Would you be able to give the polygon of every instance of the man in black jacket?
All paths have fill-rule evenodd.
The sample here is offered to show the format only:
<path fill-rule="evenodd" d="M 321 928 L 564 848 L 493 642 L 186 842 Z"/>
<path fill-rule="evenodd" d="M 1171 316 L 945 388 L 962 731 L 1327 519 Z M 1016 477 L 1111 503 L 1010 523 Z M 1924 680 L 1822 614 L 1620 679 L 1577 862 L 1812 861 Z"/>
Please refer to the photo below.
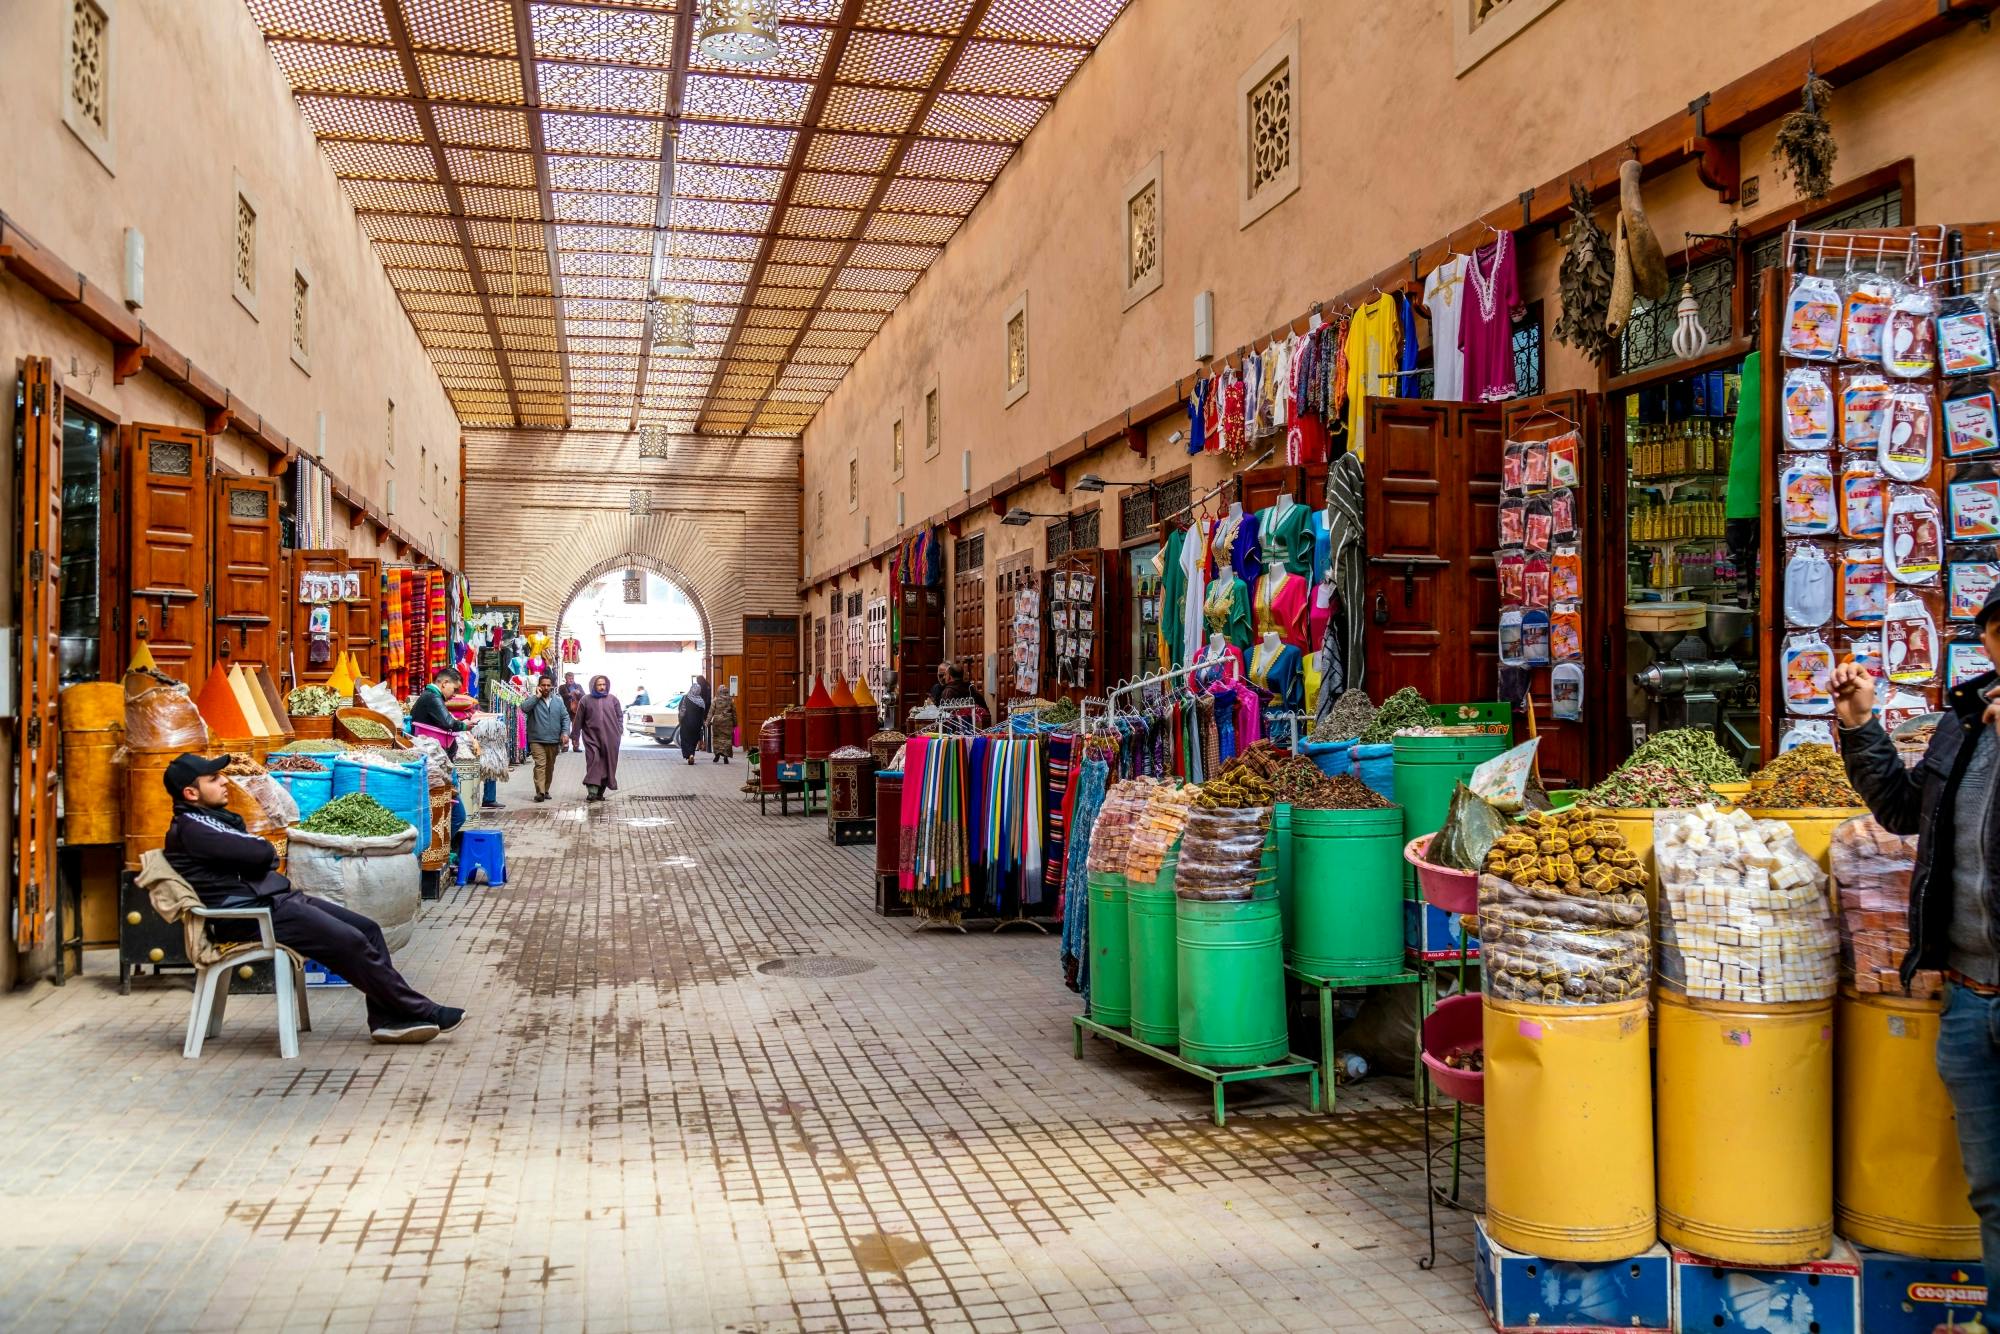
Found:
<path fill-rule="evenodd" d="M 1918 969 L 1942 969 L 1947 982 L 1936 1053 L 1937 1068 L 1952 1100 L 1971 1204 L 1979 1216 L 1986 1273 L 2000 1277 L 2000 847 L 2000 675 L 1990 671 L 1951 690 L 1925 755 L 1914 768 L 1906 768 L 1888 734 L 1874 718 L 1875 682 L 1867 670 L 1849 662 L 1834 669 L 1833 682 L 1844 763 L 1850 781 L 1884 829 L 1919 838 L 1909 904 L 1910 950 L 1900 968 L 1906 988 Z M 2000 663 L 2000 589 L 1986 598 L 1976 621 L 1988 659 Z M 2000 1306 L 1989 1303 L 1988 1325 Z"/>
<path fill-rule="evenodd" d="M 276 869 L 277 853 L 270 841 L 248 832 L 242 819 L 227 809 L 227 786 L 221 774 L 231 757 L 207 758 L 185 753 L 167 765 L 163 780 L 174 801 L 174 813 L 163 843 L 167 861 L 209 908 L 269 907 L 277 942 L 329 967 L 367 997 L 367 1021 L 375 1042 L 422 1043 L 459 1028 L 465 1020 L 464 1010 L 438 1005 L 414 989 L 392 965 L 380 926 L 371 919 L 336 904 L 301 893 Z M 255 939 L 255 924 L 238 919 L 211 922 L 211 931 L 218 940 Z"/>
<path fill-rule="evenodd" d="M 413 701 L 410 714 L 412 720 L 448 733 L 459 733 L 468 730 L 468 724 L 454 716 L 446 706 L 447 698 L 454 697 L 463 689 L 463 680 L 455 669 L 446 666 L 434 673 L 431 683 Z M 448 754 L 456 755 L 456 736 L 442 743 Z"/>

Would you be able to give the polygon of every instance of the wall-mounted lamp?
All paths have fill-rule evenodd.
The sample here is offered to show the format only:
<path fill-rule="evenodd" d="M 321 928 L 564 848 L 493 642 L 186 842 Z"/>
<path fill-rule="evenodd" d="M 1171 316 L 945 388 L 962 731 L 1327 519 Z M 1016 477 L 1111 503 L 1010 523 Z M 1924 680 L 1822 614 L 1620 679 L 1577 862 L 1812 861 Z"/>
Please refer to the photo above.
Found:
<path fill-rule="evenodd" d="M 1001 521 L 1003 525 L 1016 527 L 1027 526 L 1033 519 L 1060 519 L 1070 517 L 1064 514 L 1032 512 L 1017 506 L 1009 509 Z"/>
<path fill-rule="evenodd" d="M 1074 488 L 1083 491 L 1100 492 L 1111 486 L 1127 487 L 1152 485 L 1151 481 L 1130 481 L 1108 480 L 1094 473 L 1085 473 L 1070 483 Z"/>

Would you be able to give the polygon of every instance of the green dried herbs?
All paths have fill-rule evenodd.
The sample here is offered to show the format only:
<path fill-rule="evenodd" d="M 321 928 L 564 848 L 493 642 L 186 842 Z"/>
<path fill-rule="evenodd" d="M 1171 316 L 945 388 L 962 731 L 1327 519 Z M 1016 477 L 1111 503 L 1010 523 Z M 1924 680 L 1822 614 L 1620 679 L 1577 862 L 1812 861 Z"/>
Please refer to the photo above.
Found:
<path fill-rule="evenodd" d="M 1435 721 L 1423 696 L 1412 687 L 1403 687 L 1386 699 L 1368 725 L 1358 736 L 1360 743 L 1377 744 L 1389 742 L 1401 729 L 1431 726 Z"/>
<path fill-rule="evenodd" d="M 1675 769 L 1703 783 L 1735 783 L 1743 781 L 1744 775 L 1735 761 L 1724 751 L 1711 731 L 1699 728 L 1679 728 L 1652 733 L 1620 769 L 1639 764 L 1656 764 Z"/>
<path fill-rule="evenodd" d="M 1703 781 L 1665 762 L 1629 763 L 1586 792 L 1578 806 L 1629 809 L 1662 808 L 1684 808 L 1723 801 Z"/>
<path fill-rule="evenodd" d="M 1786 114 L 1780 121 L 1771 149 L 1779 180 L 1791 179 L 1802 200 L 1824 200 L 1833 185 L 1833 166 L 1839 151 L 1824 110 L 1832 101 L 1832 85 L 1810 68 L 1802 91 L 1800 108 Z"/>
<path fill-rule="evenodd" d="M 409 823 L 384 807 L 370 795 L 358 792 L 335 798 L 294 828 L 305 832 L 345 837 L 387 837 L 399 834 L 412 828 Z"/>
<path fill-rule="evenodd" d="M 388 740 L 391 736 L 391 732 L 386 726 L 365 718 L 350 717 L 341 720 L 341 724 L 351 735 L 360 740 Z"/>
<path fill-rule="evenodd" d="M 1571 185 L 1571 224 L 1565 236 L 1565 248 L 1559 271 L 1562 312 L 1554 330 L 1558 339 L 1581 351 L 1591 361 L 1601 361 L 1614 341 L 1606 329 L 1614 272 L 1614 259 L 1610 239 L 1596 220 L 1589 192 L 1576 182 Z"/>
<path fill-rule="evenodd" d="M 1372 700 L 1366 692 L 1357 688 L 1346 691 L 1337 700 L 1326 718 L 1317 723 L 1311 732 L 1311 740 L 1318 742 L 1347 741 L 1357 737 L 1373 723 L 1378 711 Z"/>

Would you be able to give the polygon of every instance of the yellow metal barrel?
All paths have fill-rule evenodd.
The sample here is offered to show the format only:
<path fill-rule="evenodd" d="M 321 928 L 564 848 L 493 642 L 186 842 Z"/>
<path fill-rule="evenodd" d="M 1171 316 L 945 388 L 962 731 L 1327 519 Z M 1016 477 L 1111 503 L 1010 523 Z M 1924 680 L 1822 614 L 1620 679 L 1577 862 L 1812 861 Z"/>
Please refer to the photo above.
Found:
<path fill-rule="evenodd" d="M 1830 1252 L 1833 1220 L 1832 1087 L 1832 1001 L 1758 1005 L 1697 1001 L 1662 988 L 1656 997 L 1659 1227 L 1662 1240 L 1700 1255 L 1733 1263 L 1788 1265 L 1824 1258 Z"/>
<path fill-rule="evenodd" d="M 1653 1244 L 1656 1233 L 1647 1007 L 1643 999 L 1598 1006 L 1552 1006 L 1497 1000 L 1488 996 L 1483 1007 L 1488 1232 L 1497 1243 L 1533 1255 L 1568 1261 L 1609 1261 L 1637 1254 Z"/>
<path fill-rule="evenodd" d="M 1952 1105 L 1934 1066 L 1941 1002 L 1896 996 L 1842 994 L 1837 1005 L 1835 1202 L 1840 1233 L 1848 1240 L 1877 1249 L 1940 1260 L 1978 1260 L 1982 1251 L 1978 1220 L 1970 1206 Z"/>

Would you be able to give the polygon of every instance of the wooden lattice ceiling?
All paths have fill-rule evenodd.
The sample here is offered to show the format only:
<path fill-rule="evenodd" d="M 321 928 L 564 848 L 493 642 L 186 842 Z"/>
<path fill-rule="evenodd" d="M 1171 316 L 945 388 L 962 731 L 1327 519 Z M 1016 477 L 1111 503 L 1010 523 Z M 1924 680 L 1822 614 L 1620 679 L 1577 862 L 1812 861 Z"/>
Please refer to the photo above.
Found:
<path fill-rule="evenodd" d="M 961 222 L 1129 0 L 777 0 L 784 48 L 777 60 L 751 71 L 707 63 L 691 45 L 699 0 L 245 0 L 350 197 L 465 425 L 630 429 L 642 422 L 727 435 L 797 435 Z M 696 303 L 694 352 L 654 351 L 648 287 Z"/>

